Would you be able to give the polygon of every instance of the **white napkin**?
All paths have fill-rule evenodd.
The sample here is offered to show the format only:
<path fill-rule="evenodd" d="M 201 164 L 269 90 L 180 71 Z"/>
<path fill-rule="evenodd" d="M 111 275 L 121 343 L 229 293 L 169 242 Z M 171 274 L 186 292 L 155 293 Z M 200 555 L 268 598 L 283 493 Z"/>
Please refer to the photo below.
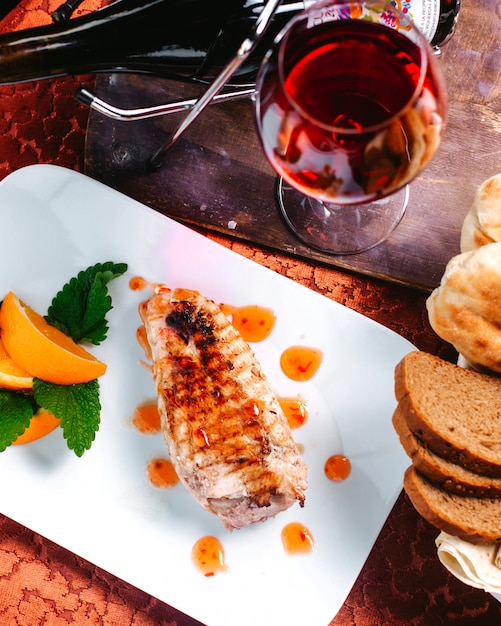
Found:
<path fill-rule="evenodd" d="M 501 593 L 501 546 L 497 544 L 472 544 L 442 531 L 436 540 L 439 560 L 451 573 L 464 583 L 491 593 Z"/>

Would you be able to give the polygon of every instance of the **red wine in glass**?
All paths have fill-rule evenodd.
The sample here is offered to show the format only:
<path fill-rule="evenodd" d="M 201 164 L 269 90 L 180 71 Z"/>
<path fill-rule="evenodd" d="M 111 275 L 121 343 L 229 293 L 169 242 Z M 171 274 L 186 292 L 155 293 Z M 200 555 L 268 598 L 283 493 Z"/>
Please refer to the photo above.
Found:
<path fill-rule="evenodd" d="M 395 28 L 393 8 L 385 3 L 384 2 L 320 3 L 328 11 L 322 13 L 315 6 L 294 20 L 264 63 L 257 82 L 256 113 L 258 129 L 265 153 L 273 167 L 291 187 L 323 203 L 319 214 L 324 222 L 340 206 L 367 203 L 387 196 L 406 186 L 426 165 L 438 148 L 445 118 L 445 88 L 435 60 L 427 43 L 408 25 L 411 35 Z M 382 7 L 376 21 L 357 19 L 367 7 Z M 305 227 L 294 225 L 287 208 L 282 207 L 287 220 L 301 238 L 305 239 Z M 314 247 L 320 247 L 324 244 L 326 223 L 322 239 Z M 308 212 L 303 201 L 300 215 Z M 388 6 L 387 19 L 384 12 Z"/>

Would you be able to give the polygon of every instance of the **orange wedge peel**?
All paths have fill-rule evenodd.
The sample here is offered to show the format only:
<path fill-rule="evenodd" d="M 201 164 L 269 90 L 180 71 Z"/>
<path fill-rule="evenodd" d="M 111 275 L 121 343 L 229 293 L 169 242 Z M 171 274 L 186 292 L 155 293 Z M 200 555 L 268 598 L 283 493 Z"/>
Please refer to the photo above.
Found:
<path fill-rule="evenodd" d="M 44 437 L 57 428 L 60 424 L 60 420 L 50 413 L 43 409 L 40 409 L 32 418 L 30 424 L 23 434 L 18 437 L 12 444 L 15 445 L 30 443 L 43 437 Z"/>
<path fill-rule="evenodd" d="M 79 384 L 91 381 L 103 375 L 107 366 L 58 329 L 48 324 L 43 317 L 19 299 L 13 292 L 9 292 L 5 297 L 0 308 L 0 337 L 10 359 L 30 376 L 61 385 Z"/>
<path fill-rule="evenodd" d="M 15 390 L 22 390 L 27 391 L 33 388 L 33 378 L 24 370 L 17 365 L 9 356 L 1 340 L 0 341 L 0 388 Z"/>

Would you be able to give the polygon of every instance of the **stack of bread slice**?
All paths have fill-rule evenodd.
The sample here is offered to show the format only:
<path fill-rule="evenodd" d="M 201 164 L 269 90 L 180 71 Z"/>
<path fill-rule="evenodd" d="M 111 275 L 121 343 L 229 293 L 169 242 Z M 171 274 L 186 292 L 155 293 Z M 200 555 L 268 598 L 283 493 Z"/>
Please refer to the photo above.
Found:
<path fill-rule="evenodd" d="M 395 393 L 398 404 L 393 416 L 393 424 L 404 449 L 413 462 L 404 475 L 404 489 L 418 512 L 440 530 L 474 543 L 501 542 L 501 378 L 463 368 L 421 351 L 414 351 L 405 356 L 395 369 Z"/>

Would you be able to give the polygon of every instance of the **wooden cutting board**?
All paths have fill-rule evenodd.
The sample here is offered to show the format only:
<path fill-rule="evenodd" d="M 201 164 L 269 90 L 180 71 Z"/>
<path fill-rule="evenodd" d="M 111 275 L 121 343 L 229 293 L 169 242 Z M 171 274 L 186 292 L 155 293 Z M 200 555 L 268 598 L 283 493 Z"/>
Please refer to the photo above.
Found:
<path fill-rule="evenodd" d="M 364 253 L 344 256 L 327 255 L 307 247 L 289 230 L 278 211 L 275 198 L 276 178 L 263 154 L 256 135 L 251 100 L 211 105 L 168 153 L 161 168 L 154 172 L 148 171 L 146 163 L 177 126 L 184 115 L 178 113 L 154 119 L 132 122 L 115 121 L 92 111 L 90 115 L 87 135 L 85 165 L 87 174 L 165 214 L 188 225 L 210 230 L 273 250 L 297 256 L 315 263 L 325 264 L 431 291 L 438 284 L 449 259 L 459 252 L 459 239 L 462 222 L 472 202 L 476 188 L 485 179 L 501 171 L 501 19 L 496 13 L 497 0 L 476 0 L 470 3 L 464 2 L 456 34 L 444 48 L 442 58 L 449 94 L 449 114 L 447 128 L 439 152 L 423 174 L 411 184 L 409 206 L 403 220 L 387 241 Z M 96 81 L 96 95 L 117 106 L 131 108 L 154 105 L 198 95 L 194 86 L 143 75 L 103 74 Z"/>

